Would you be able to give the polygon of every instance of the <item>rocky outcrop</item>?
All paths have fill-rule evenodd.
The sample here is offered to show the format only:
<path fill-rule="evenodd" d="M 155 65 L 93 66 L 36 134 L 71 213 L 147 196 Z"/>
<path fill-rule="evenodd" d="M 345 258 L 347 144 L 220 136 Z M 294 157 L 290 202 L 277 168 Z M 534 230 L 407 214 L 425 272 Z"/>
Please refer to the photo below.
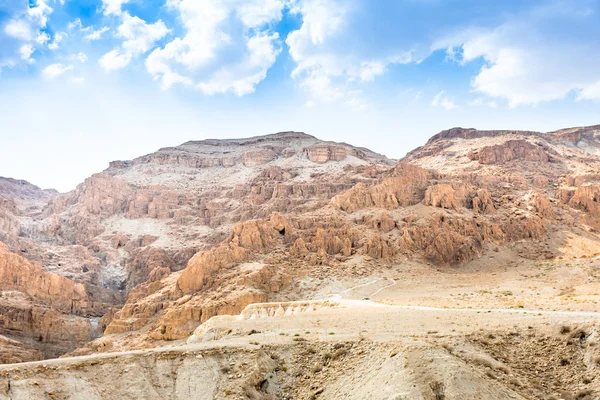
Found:
<path fill-rule="evenodd" d="M 267 149 L 263 149 L 265 150 L 250 151 L 243 153 L 243 162 L 246 167 L 252 167 L 261 165 L 266 164 L 274 160 L 278 156 L 273 150 Z"/>
<path fill-rule="evenodd" d="M 3 290 L 0 300 L 0 333 L 14 340 L 21 342 L 26 351 L 13 354 L 14 357 L 23 357 L 20 361 L 28 361 L 42 353 L 45 357 L 55 357 L 72 350 L 93 338 L 95 333 L 88 316 L 101 315 L 104 311 L 104 305 L 90 302 L 84 286 L 60 275 L 45 273 L 39 265 L 33 264 L 22 257 L 9 251 L 5 245 L 0 243 L 0 285 Z M 10 342 L 10 347 L 15 344 Z"/>
<path fill-rule="evenodd" d="M 439 184 L 437 185 L 431 186 L 425 191 L 424 200 L 424 204 L 430 206 L 443 208 L 448 209 L 457 209 L 462 206 L 461 201 L 465 199 L 457 198 L 455 190 L 452 185 L 448 184 Z"/>
<path fill-rule="evenodd" d="M 541 260 L 556 255 L 559 249 L 549 249 L 546 243 L 559 243 L 565 231 L 594 233 L 593 224 L 600 218 L 598 162 L 588 150 L 580 150 L 565 136 L 547 136 L 531 132 L 455 130 L 443 133 L 393 167 L 383 156 L 342 143 L 323 142 L 304 134 L 291 132 L 248 139 L 193 141 L 129 161 L 111 163 L 109 169 L 88 179 L 72 193 L 53 197 L 35 213 L 10 197 L 0 201 L 0 229 L 10 240 L 10 249 L 41 263 L 37 270 L 58 272 L 65 280 L 82 286 L 86 298 L 67 307 L 62 296 L 46 298 L 43 292 L 53 286 L 37 276 L 42 294 L 22 286 L 23 294 L 6 301 L 7 325 L 24 332 L 43 332 L 42 341 L 55 340 L 62 349 L 91 333 L 94 324 L 79 324 L 81 318 L 107 312 L 97 325 L 106 335 L 90 343 L 84 351 L 104 351 L 151 346 L 184 338 L 212 316 L 238 313 L 250 303 L 305 297 L 308 290 L 332 279 L 352 279 L 409 262 L 447 268 L 462 266 L 495 250 Z M 80 293 L 58 285 L 68 298 Z M 43 316 L 60 322 L 50 328 Z M 576 140 L 592 140 L 589 131 Z M 66 332 L 75 332 L 76 339 L 69 339 Z M 22 342 L 35 339 L 28 333 Z"/>
<path fill-rule="evenodd" d="M 2 336 L 0 336 L 0 364 L 10 364 L 26 362 L 37 361 L 43 359 L 43 353 L 37 350 L 28 347 L 21 342 Z"/>
<path fill-rule="evenodd" d="M 431 143 L 443 140 L 454 139 L 464 139 L 468 140 L 486 137 L 512 136 L 533 136 L 533 137 L 541 135 L 539 132 L 527 131 L 496 130 L 491 131 L 489 130 L 479 130 L 471 128 L 462 128 L 458 127 L 442 131 L 429 139 L 428 143 Z"/>
<path fill-rule="evenodd" d="M 487 213 L 491 212 L 495 210 L 494 202 L 490 193 L 487 189 L 478 189 L 475 194 L 471 201 L 471 207 L 475 213 Z"/>
<path fill-rule="evenodd" d="M 551 203 L 545 194 L 538 192 L 533 192 L 529 197 L 530 207 L 540 216 L 546 219 L 551 220 L 555 217 L 555 213 Z"/>
<path fill-rule="evenodd" d="M 432 176 L 431 172 L 409 164 L 400 163 L 391 171 L 390 176 L 382 179 L 380 183 L 370 186 L 359 184 L 345 193 L 334 197 L 331 202 L 334 207 L 347 212 L 354 212 L 365 208 L 374 207 L 388 209 L 395 209 L 399 207 L 404 207 L 419 203 L 423 199 L 425 191 Z"/>
<path fill-rule="evenodd" d="M 314 145 L 305 149 L 308 159 L 316 163 L 322 164 L 331 161 L 341 161 L 345 159 L 347 155 L 347 149 L 342 146 L 337 145 L 317 144 L 319 145 Z"/>
<path fill-rule="evenodd" d="M 525 140 L 510 140 L 500 145 L 489 146 L 473 152 L 469 154 L 470 159 L 478 161 L 481 164 L 489 165 L 494 164 L 502 164 L 517 160 L 541 163 L 546 163 L 550 162 L 552 158 L 547 149 L 542 145 L 537 145 Z"/>
<path fill-rule="evenodd" d="M 0 242 L 0 284 L 3 290 L 15 290 L 26 294 L 44 304 L 63 312 L 74 312 L 85 313 L 94 305 L 89 303 L 86 291 L 83 285 L 74 282 L 60 275 L 45 273 L 40 266 L 31 263 L 22 257 L 9 251 L 5 245 Z"/>

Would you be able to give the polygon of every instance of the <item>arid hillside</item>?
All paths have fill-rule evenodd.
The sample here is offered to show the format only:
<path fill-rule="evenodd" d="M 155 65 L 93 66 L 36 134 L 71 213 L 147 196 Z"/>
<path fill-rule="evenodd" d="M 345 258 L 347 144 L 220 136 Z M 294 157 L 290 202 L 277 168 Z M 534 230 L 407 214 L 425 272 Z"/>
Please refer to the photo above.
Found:
<path fill-rule="evenodd" d="M 184 268 L 189 260 L 198 250 L 211 248 L 229 235 L 234 224 L 251 219 L 270 216 L 274 212 L 303 212 L 322 208 L 334 196 L 347 190 L 358 183 L 374 181 L 378 173 L 390 167 L 394 163 L 379 154 L 345 144 L 324 142 L 303 133 L 286 132 L 278 134 L 239 140 L 209 140 L 187 143 L 128 161 L 111 162 L 108 169 L 87 179 L 72 192 L 64 194 L 43 190 L 26 182 L 9 179 L 0 179 L 0 238 L 14 259 L 21 257 L 41 267 L 40 271 L 61 275 L 84 289 L 83 295 L 93 307 L 82 310 L 73 307 L 71 314 L 88 318 L 94 328 L 83 338 L 74 338 L 70 344 L 48 354 L 68 351 L 95 337 L 105 327 L 99 317 L 122 305 L 131 289 L 144 282 L 157 282 Z M 5 315 L 7 322 L 1 334 L 14 339 L 24 336 L 38 338 L 36 348 L 54 347 L 46 332 L 40 330 L 37 316 L 27 316 L 27 324 L 13 322 L 21 312 L 30 308 L 25 303 L 13 310 L 16 301 L 11 300 Z M 40 291 L 37 281 L 29 279 L 23 283 L 33 285 L 11 296 Z M 27 302 L 43 303 L 43 299 L 28 295 Z"/>
<path fill-rule="evenodd" d="M 129 161 L 118 161 L 65 195 L 41 190 L 25 183 L 7 180 L 0 188 L 0 220 L 7 272 L 16 262 L 27 266 L 35 278 L 7 288 L 0 300 L 14 316 L 4 322 L 5 362 L 33 360 L 69 352 L 79 356 L 183 344 L 195 332 L 204 332 L 201 341 L 235 340 L 254 328 L 226 328 L 234 321 L 221 316 L 242 315 L 256 303 L 369 299 L 380 304 L 454 310 L 519 310 L 563 316 L 574 326 L 594 318 L 600 298 L 600 130 L 598 126 L 550 132 L 490 131 L 456 128 L 439 133 L 397 163 L 368 150 L 344 144 L 324 142 L 306 134 L 290 132 L 247 139 L 190 142 Z M 520 374 L 518 386 L 506 379 L 499 387 L 475 389 L 495 393 L 491 398 L 545 398 L 559 388 L 537 387 Z M 18 311 L 36 306 L 77 322 L 79 335 L 69 340 L 40 323 L 37 314 L 24 319 Z M 335 322 L 357 338 L 397 342 L 381 331 L 390 327 L 351 319 L 351 314 Z M 295 310 L 256 311 L 275 318 L 272 323 L 290 323 L 287 332 L 294 332 Z M 558 322 L 551 318 L 526 323 L 559 339 Z M 443 347 L 441 341 L 405 354 L 413 363 Z M 445 339 L 459 329 L 450 322 L 430 328 Z M 500 357 L 507 348 L 492 344 L 477 344 L 479 350 Z M 478 331 L 463 328 L 459 343 L 472 343 Z M 396 340 L 410 344 L 410 335 L 430 336 L 417 327 Z M 590 355 L 582 355 L 577 368 L 594 368 Z M 495 334 L 510 340 L 510 325 L 501 325 Z M 571 382 L 568 390 L 584 394 L 585 384 Z M 526 328 L 516 316 L 510 322 L 526 337 Z M 53 297 L 46 281 L 63 288 Z M 216 321 L 226 321 L 225 326 L 211 331 Z M 452 398 L 460 398 L 462 388 L 456 388 Z M 305 383 L 285 381 L 296 388 Z M 255 328 L 273 331 L 273 325 Z M 586 328 L 586 340 L 595 328 Z M 418 326 L 419 316 L 410 316 Z"/>

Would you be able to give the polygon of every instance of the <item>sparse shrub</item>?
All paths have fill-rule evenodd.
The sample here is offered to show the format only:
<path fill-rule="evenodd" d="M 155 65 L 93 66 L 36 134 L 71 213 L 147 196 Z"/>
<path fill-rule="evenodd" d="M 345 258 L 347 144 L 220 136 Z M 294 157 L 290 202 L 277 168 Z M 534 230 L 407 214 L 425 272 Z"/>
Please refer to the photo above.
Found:
<path fill-rule="evenodd" d="M 508 375 L 510 375 L 510 371 L 509 368 L 504 365 L 500 365 L 502 364 L 496 366 L 496 370 L 500 371 L 505 374 Z"/>
<path fill-rule="evenodd" d="M 442 347 L 448 351 L 448 352 L 452 353 L 454 350 L 454 346 L 449 343 L 446 342 L 442 344 Z"/>
<path fill-rule="evenodd" d="M 489 359 L 481 357 L 475 357 L 473 361 L 477 364 L 481 365 L 488 368 L 493 369 L 493 364 Z"/>
<path fill-rule="evenodd" d="M 589 389 L 585 389 L 577 393 L 574 397 L 575 400 L 591 400 L 594 398 L 594 394 L 593 390 Z"/>
<path fill-rule="evenodd" d="M 580 328 L 577 328 L 570 333 L 569 338 L 571 339 L 575 339 L 584 340 L 587 335 L 587 334 L 584 329 Z"/>
<path fill-rule="evenodd" d="M 571 332 L 571 327 L 567 325 L 562 325 L 560 328 L 560 334 L 566 334 L 570 332 Z"/>
<path fill-rule="evenodd" d="M 331 358 L 332 360 L 336 360 L 341 357 L 345 356 L 347 354 L 347 350 L 345 348 L 341 348 L 339 349 L 338 349 L 333 353 Z"/>
<path fill-rule="evenodd" d="M 248 334 L 249 336 L 252 335 L 260 333 L 261 332 L 254 329 L 252 329 Z"/>
<path fill-rule="evenodd" d="M 227 365 L 225 365 L 221 367 L 221 372 L 225 374 L 230 373 L 231 371 L 231 367 Z"/>

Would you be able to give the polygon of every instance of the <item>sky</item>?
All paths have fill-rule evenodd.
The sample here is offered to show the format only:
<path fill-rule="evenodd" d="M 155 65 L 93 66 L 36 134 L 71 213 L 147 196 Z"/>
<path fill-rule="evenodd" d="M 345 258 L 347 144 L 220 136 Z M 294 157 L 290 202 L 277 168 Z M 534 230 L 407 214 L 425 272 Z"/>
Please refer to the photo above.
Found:
<path fill-rule="evenodd" d="M 441 130 L 457 126 L 485 129 L 516 129 L 549 131 L 567 127 L 600 124 L 600 0 L 376 0 L 0 0 L 0 176 L 24 179 L 42 187 L 67 192 L 88 177 L 107 168 L 109 161 L 130 159 L 191 140 L 247 137 L 283 131 L 302 131 L 324 139 L 364 146 L 397 160 Z"/>

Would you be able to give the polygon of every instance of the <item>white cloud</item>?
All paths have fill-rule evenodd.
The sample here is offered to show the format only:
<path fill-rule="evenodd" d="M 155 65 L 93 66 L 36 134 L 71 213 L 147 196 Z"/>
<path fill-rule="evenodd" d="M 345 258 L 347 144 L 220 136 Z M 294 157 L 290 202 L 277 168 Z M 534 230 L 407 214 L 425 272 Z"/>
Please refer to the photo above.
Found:
<path fill-rule="evenodd" d="M 151 49 L 155 42 L 161 39 L 169 33 L 169 30 L 164 23 L 160 20 L 153 24 L 148 24 L 143 20 L 136 16 L 131 17 L 128 13 L 124 13 L 123 22 L 118 29 L 118 36 L 127 39 L 123 42 L 122 46 L 125 50 L 133 54 L 139 54 L 144 53 Z"/>
<path fill-rule="evenodd" d="M 293 0 L 291 4 L 290 12 L 301 16 L 303 22 L 300 28 L 290 33 L 286 40 L 291 58 L 297 64 L 291 76 L 299 81 L 300 86 L 307 89 L 314 101 L 325 101 L 342 100 L 351 105 L 357 104 L 356 97 L 349 92 L 358 93 L 362 88 L 361 84 L 373 81 L 379 76 L 385 73 L 390 65 L 418 62 L 427 54 L 418 54 L 412 47 L 401 40 L 388 40 L 389 32 L 375 32 L 373 16 L 381 12 L 386 12 L 389 7 L 380 2 L 328 0 Z"/>
<path fill-rule="evenodd" d="M 76 19 L 69 23 L 68 25 L 68 29 L 74 29 L 76 28 L 83 29 L 83 26 L 80 18 L 76 18 Z"/>
<path fill-rule="evenodd" d="M 45 45 L 50 39 L 47 33 L 42 30 L 46 27 L 48 21 L 48 17 L 52 12 L 52 8 L 47 5 L 45 0 L 36 0 L 33 5 L 28 2 L 24 2 L 20 5 L 10 9 L 13 13 L 3 28 L 3 33 L 11 40 L 0 43 L 0 69 L 4 66 L 14 66 L 23 61 L 30 63 L 34 62 L 32 56 L 37 48 Z"/>
<path fill-rule="evenodd" d="M 92 27 L 85 27 L 87 28 L 80 27 L 81 30 L 85 32 L 89 31 L 91 32 L 84 36 L 84 39 L 90 41 L 99 40 L 105 32 L 109 31 L 109 27 L 106 27 L 106 26 L 96 30 L 89 29 Z"/>
<path fill-rule="evenodd" d="M 47 47 L 51 50 L 56 50 L 58 49 L 61 42 L 68 36 L 66 32 L 56 32 L 54 36 L 53 41 Z"/>
<path fill-rule="evenodd" d="M 34 50 L 33 46 L 30 44 L 23 44 L 19 49 L 19 54 L 21 59 L 28 62 L 32 62 L 35 60 L 31 59 L 31 57 L 32 53 L 33 55 Z"/>
<path fill-rule="evenodd" d="M 12 20 L 6 25 L 4 30 L 7 35 L 12 37 L 18 39 L 26 41 L 32 40 L 34 35 L 33 32 L 33 28 L 29 22 L 23 19 L 24 20 Z"/>
<path fill-rule="evenodd" d="M 578 98 L 580 100 L 600 100 L 600 80 L 586 87 L 579 93 Z"/>
<path fill-rule="evenodd" d="M 446 110 L 451 110 L 457 108 L 457 105 L 450 99 L 446 96 L 445 91 L 441 90 L 433 99 L 431 105 L 435 107 L 441 107 Z"/>
<path fill-rule="evenodd" d="M 52 64 L 43 69 L 43 74 L 44 78 L 49 79 L 54 79 L 73 69 L 73 65 L 66 65 L 58 63 L 54 64 Z"/>
<path fill-rule="evenodd" d="M 122 4 L 126 4 L 130 1 L 128 0 L 102 0 L 103 6 L 103 13 L 106 15 L 120 15 L 122 12 Z"/>
<path fill-rule="evenodd" d="M 160 20 L 152 24 L 148 24 L 143 20 L 136 16 L 131 16 L 126 12 L 122 14 L 123 18 L 122 23 L 118 28 L 117 36 L 123 38 L 124 40 L 121 46 L 114 49 L 107 53 L 100 59 L 100 63 L 103 68 L 107 70 L 114 70 L 122 68 L 128 65 L 133 59 L 133 58 L 150 50 L 156 42 L 165 36 L 170 32 L 164 23 Z"/>
<path fill-rule="evenodd" d="M 100 65 L 106 70 L 109 71 L 120 69 L 125 67 L 130 63 L 132 58 L 131 54 L 127 53 L 123 53 L 117 48 L 116 48 L 103 55 L 99 60 Z"/>
<path fill-rule="evenodd" d="M 85 53 L 81 52 L 80 52 L 76 54 L 72 54 L 69 58 L 73 61 L 77 61 L 81 63 L 85 63 L 88 59 L 87 55 Z"/>
<path fill-rule="evenodd" d="M 383 62 L 379 61 L 372 61 L 368 62 L 361 62 L 361 69 L 359 73 L 359 76 L 361 80 L 366 82 L 374 80 L 378 76 L 383 74 L 386 70 L 386 66 Z"/>
<path fill-rule="evenodd" d="M 176 38 L 161 48 L 156 49 L 147 57 L 146 64 L 147 71 L 166 88 L 176 84 L 183 84 L 197 89 L 207 94 L 233 92 L 240 97 L 253 92 L 257 84 L 265 78 L 268 70 L 274 63 L 281 50 L 278 34 L 270 27 L 281 20 L 285 0 L 234 0 L 217 2 L 208 0 L 169 0 L 167 5 L 179 12 L 180 18 L 186 30 L 185 35 Z"/>
<path fill-rule="evenodd" d="M 592 13 L 582 13 L 576 3 L 554 2 L 549 5 L 535 8 L 523 14 L 514 16 L 495 28 L 471 28 L 445 38 L 434 44 L 433 49 L 447 49 L 447 54 L 463 64 L 481 59 L 486 63 L 472 81 L 473 90 L 489 96 L 507 100 L 511 107 L 562 99 L 571 92 L 580 92 L 579 99 L 594 98 L 594 86 L 600 78 L 600 52 L 587 38 L 597 37 L 600 33 L 597 22 L 597 16 Z M 556 34 L 557 26 L 560 27 L 560 35 Z"/>
<path fill-rule="evenodd" d="M 49 35 L 45 32 L 42 32 L 38 34 L 35 40 L 36 43 L 40 45 L 42 45 L 48 42 L 50 39 Z"/>

